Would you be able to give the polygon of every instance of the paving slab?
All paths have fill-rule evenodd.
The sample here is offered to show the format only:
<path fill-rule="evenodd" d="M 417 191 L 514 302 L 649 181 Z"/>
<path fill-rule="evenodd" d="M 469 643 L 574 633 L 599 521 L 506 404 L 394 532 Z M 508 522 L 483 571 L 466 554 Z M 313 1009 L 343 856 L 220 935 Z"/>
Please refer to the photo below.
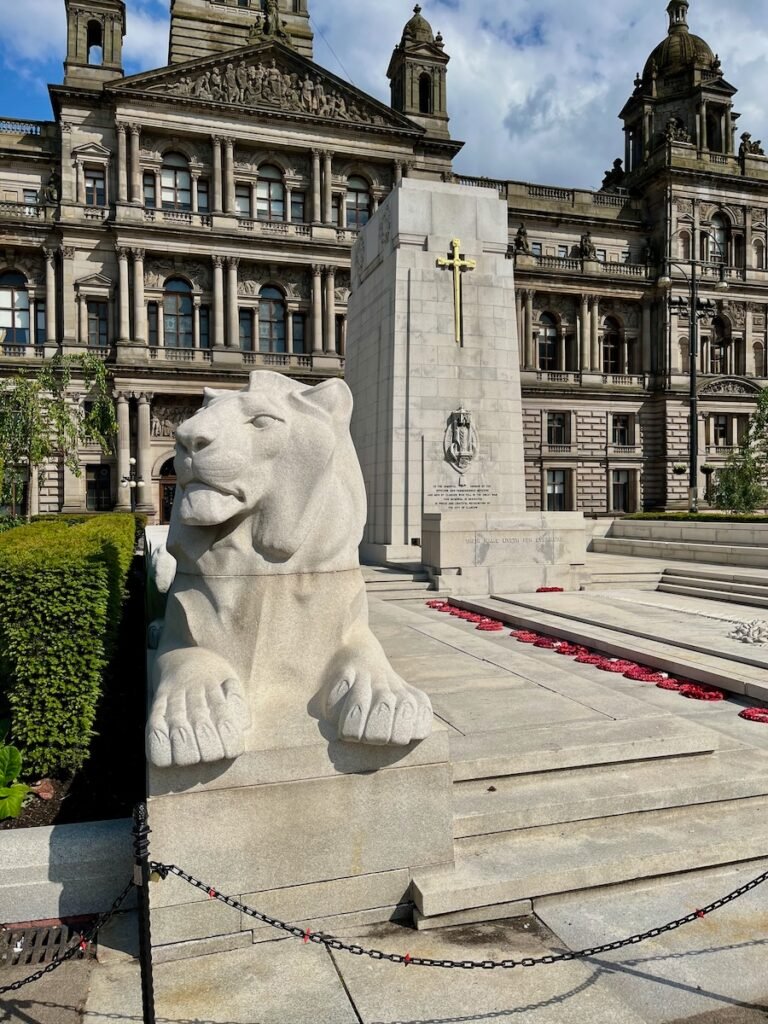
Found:
<path fill-rule="evenodd" d="M 0 1023 L 5 1024 L 80 1024 L 81 1018 L 80 1012 L 85 1004 L 92 973 L 97 970 L 96 962 L 66 963 L 41 979 L 17 991 L 0 997 Z M 0 986 L 11 984 L 34 973 L 37 968 L 28 965 L 0 970 Z"/>

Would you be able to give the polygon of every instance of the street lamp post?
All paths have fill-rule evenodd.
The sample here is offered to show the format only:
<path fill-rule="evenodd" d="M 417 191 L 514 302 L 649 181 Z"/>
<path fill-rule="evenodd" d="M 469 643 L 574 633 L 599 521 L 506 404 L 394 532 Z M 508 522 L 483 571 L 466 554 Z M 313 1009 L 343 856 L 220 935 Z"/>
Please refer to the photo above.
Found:
<path fill-rule="evenodd" d="M 143 489 L 145 485 L 142 477 L 138 476 L 136 466 L 137 461 L 135 457 L 129 457 L 129 475 L 122 478 L 119 485 L 124 488 L 129 488 L 131 513 L 136 511 L 137 497 L 137 489 Z"/>
<path fill-rule="evenodd" d="M 683 275 L 689 288 L 689 309 L 690 327 L 689 360 L 690 393 L 689 402 L 689 512 L 698 513 L 698 363 L 699 341 L 699 320 L 716 314 L 716 307 L 710 298 L 702 302 L 699 297 L 699 267 L 703 265 L 703 261 L 692 259 L 688 262 L 689 274 L 680 263 L 667 259 L 664 273 L 657 283 L 661 288 L 671 289 L 673 282 L 668 270 L 675 266 Z M 728 285 L 725 275 L 725 263 L 721 262 L 719 278 L 714 290 L 720 293 L 728 291 Z M 686 299 L 670 299 L 670 307 L 681 311 L 687 307 Z"/>

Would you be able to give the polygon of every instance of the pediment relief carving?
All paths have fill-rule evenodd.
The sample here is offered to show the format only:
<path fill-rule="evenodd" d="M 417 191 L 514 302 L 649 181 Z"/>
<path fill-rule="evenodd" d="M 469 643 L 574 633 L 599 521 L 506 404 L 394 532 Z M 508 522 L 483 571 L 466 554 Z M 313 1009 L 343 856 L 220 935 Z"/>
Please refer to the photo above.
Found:
<path fill-rule="evenodd" d="M 722 395 L 729 396 L 752 396 L 760 393 L 762 389 L 758 384 L 739 378 L 721 378 L 704 385 L 698 393 L 702 396 L 718 396 Z"/>
<path fill-rule="evenodd" d="M 145 268 L 145 287 L 150 288 L 161 289 L 168 278 L 176 276 L 189 280 L 194 290 L 203 291 L 210 289 L 210 270 L 203 262 L 194 261 L 163 259 L 154 259 L 146 261 Z"/>
<path fill-rule="evenodd" d="M 417 126 L 354 89 L 321 74 L 315 66 L 278 46 L 269 46 L 214 60 L 208 60 L 184 69 L 139 75 L 114 87 L 116 92 L 141 92 L 224 104 L 246 108 L 263 108 L 310 117 L 321 117 L 337 121 L 414 130 Z"/>

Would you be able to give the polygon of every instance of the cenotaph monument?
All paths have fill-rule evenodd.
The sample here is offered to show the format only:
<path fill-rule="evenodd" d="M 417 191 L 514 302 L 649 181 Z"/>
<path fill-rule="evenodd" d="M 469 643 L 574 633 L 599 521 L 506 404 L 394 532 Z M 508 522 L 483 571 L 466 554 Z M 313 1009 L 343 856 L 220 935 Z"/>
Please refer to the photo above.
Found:
<path fill-rule="evenodd" d="M 578 589 L 586 551 L 583 514 L 526 511 L 521 388 L 513 262 L 506 258 L 508 246 L 507 206 L 495 190 L 407 178 L 393 191 L 361 233 L 354 248 L 345 376 L 355 401 L 351 427 L 367 490 L 368 515 L 361 552 L 364 560 L 378 564 L 405 558 L 422 562 L 442 589 L 457 595 L 529 592 L 546 585 Z"/>

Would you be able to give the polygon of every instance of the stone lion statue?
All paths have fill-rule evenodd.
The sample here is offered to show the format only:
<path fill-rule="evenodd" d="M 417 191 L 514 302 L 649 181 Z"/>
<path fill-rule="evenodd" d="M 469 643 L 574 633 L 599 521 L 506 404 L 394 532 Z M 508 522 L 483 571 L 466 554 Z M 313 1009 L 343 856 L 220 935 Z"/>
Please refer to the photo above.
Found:
<path fill-rule="evenodd" d="M 160 576 L 166 575 L 168 599 L 153 672 L 153 697 L 147 731 L 147 755 L 157 767 L 234 759 L 247 750 L 248 730 L 256 715 L 304 715 L 313 707 L 343 741 L 404 746 L 425 738 L 431 730 L 432 711 L 428 696 L 404 682 L 394 671 L 368 624 L 367 597 L 357 554 L 367 513 L 364 484 L 349 430 L 353 396 L 339 379 L 308 387 L 277 373 L 252 372 L 248 387 L 235 393 L 206 390 L 203 408 L 178 428 L 175 463 L 178 484 L 166 548 L 177 564 L 171 583 L 167 555 L 161 558 Z"/>

